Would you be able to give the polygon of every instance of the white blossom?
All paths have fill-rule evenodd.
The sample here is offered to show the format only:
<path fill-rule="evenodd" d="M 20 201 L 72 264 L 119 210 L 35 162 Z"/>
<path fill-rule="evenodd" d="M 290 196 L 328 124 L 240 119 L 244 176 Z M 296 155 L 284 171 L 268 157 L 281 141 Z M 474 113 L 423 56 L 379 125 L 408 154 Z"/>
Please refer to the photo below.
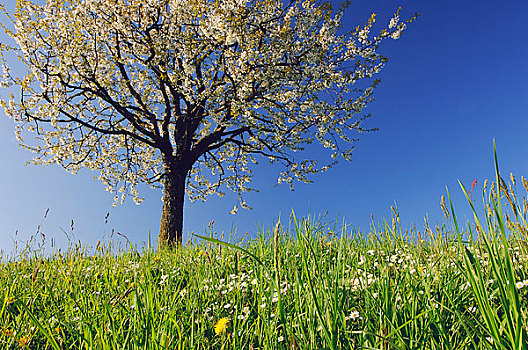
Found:
<path fill-rule="evenodd" d="M 389 23 L 388 28 L 391 29 L 397 26 L 400 18 L 398 17 L 400 16 L 396 16 L 392 18 L 391 19 Z"/>

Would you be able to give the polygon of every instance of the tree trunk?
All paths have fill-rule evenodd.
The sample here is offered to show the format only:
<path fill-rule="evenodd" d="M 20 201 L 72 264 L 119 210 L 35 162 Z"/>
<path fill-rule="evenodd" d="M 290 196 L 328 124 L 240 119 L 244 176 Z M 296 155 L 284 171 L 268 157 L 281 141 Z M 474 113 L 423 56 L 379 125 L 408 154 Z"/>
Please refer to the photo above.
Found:
<path fill-rule="evenodd" d="M 163 206 L 161 220 L 159 238 L 159 247 L 164 246 L 170 246 L 182 245 L 183 223 L 183 214 L 185 194 L 185 190 L 187 171 L 182 169 L 176 164 L 166 165 L 166 170 L 164 186 Z"/>

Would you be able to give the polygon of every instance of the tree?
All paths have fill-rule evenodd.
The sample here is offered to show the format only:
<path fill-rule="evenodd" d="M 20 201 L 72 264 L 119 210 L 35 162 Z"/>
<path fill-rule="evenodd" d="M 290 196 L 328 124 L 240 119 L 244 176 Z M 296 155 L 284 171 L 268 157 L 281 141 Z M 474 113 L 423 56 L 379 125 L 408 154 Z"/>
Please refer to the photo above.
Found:
<path fill-rule="evenodd" d="M 99 179 L 122 201 L 128 193 L 140 202 L 137 186 L 141 183 L 164 188 L 163 206 L 159 238 L 160 244 L 181 244 L 185 193 L 194 201 L 228 188 L 237 192 L 241 206 L 246 206 L 242 195 L 251 179 L 251 163 L 257 164 L 257 156 L 285 166 L 277 181 L 292 184 L 293 179 L 309 182 L 308 175 L 331 168 L 338 156 L 349 160 L 354 133 L 363 131 L 361 111 L 372 98 L 373 88 L 380 82 L 372 77 L 381 70 L 387 59 L 377 52 L 379 44 L 386 38 L 397 39 L 410 21 L 400 22 L 398 11 L 379 36 L 370 37 L 375 14 L 363 26 L 339 35 L 346 4 L 335 11 L 328 2 L 267 0 L 72 0 L 65 2 L 50 0 L 41 5 L 25 0 L 19 0 L 14 14 L 4 11 L 14 28 L 3 27 L 17 45 L 2 45 L 3 84 L 19 87 L 20 92 L 1 102 L 6 114 L 15 120 L 16 134 L 22 145 L 37 153 L 33 162 L 39 164 L 56 163 L 75 174 L 82 166 L 97 171 Z M 332 160 L 321 166 L 313 159 L 303 159 L 305 148 L 315 141 L 332 150 Z M 10 72 L 7 61 L 13 52 L 29 69 L 21 79 Z M 24 142 L 27 132 L 34 133 L 37 142 Z"/>

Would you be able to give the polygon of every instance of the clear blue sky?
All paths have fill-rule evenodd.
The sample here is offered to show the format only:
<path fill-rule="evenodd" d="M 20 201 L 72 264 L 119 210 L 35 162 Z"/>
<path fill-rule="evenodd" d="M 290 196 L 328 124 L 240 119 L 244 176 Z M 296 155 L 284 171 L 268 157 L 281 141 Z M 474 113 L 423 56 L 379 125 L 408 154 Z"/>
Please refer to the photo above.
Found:
<path fill-rule="evenodd" d="M 468 212 L 457 183 L 458 178 L 467 186 L 477 177 L 480 192 L 484 179 L 493 177 L 492 139 L 496 140 L 502 172 L 528 176 L 528 44 L 528 2 L 524 0 L 496 1 L 416 1 L 354 1 L 345 18 L 346 25 L 353 27 L 363 23 L 374 11 L 380 24 L 385 25 L 398 6 L 403 6 L 402 18 L 419 11 L 421 17 L 405 31 L 400 40 L 388 42 L 381 49 L 390 59 L 380 76 L 382 83 L 375 92 L 376 99 L 367 110 L 372 116 L 365 126 L 380 128 L 378 132 L 361 135 L 351 162 L 344 162 L 330 171 L 313 177 L 314 184 L 298 184 L 292 193 L 286 185 L 276 186 L 276 172 L 264 162 L 255 172 L 254 184 L 261 192 L 246 195 L 253 210 L 240 210 L 235 217 L 227 213 L 237 201 L 235 196 L 213 197 L 205 203 L 186 203 L 184 220 L 185 238 L 191 231 L 201 234 L 212 219 L 217 232 L 228 232 L 235 225 L 239 234 L 255 233 L 258 227 L 269 229 L 281 213 L 284 222 L 293 208 L 299 217 L 307 214 L 318 215 L 328 211 L 327 219 L 343 218 L 353 227 L 368 230 L 371 212 L 377 222 L 390 218 L 390 206 L 397 202 L 404 228 L 415 224 L 421 230 L 424 216 L 428 214 L 431 224 L 444 222 L 439 200 L 447 185 L 454 197 L 457 210 L 463 218 Z M 68 232 L 73 219 L 75 238 L 88 245 L 107 238 L 112 229 L 122 233 L 140 247 L 151 236 L 156 242 L 161 212 L 161 192 L 144 188 L 145 201 L 138 207 L 129 199 L 126 204 L 111 208 L 113 198 L 88 170 L 74 176 L 57 166 L 23 166 L 32 154 L 18 146 L 13 134 L 13 123 L 2 112 L 0 116 L 0 157 L 2 164 L 0 175 L 0 249 L 9 253 L 13 252 L 15 238 L 24 243 L 41 225 L 41 231 L 64 247 L 67 241 L 61 227 Z M 110 212 L 108 223 L 104 223 L 106 212 Z M 49 208 L 48 217 L 43 221 L 44 212 Z"/>

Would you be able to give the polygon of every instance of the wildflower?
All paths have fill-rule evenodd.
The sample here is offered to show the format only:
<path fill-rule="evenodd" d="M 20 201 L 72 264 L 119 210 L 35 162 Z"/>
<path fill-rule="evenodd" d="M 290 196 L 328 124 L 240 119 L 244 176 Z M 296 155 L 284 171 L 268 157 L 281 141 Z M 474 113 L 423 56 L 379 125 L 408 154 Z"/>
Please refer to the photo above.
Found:
<path fill-rule="evenodd" d="M 243 310 L 244 313 L 249 313 L 249 307 L 244 307 Z"/>
<path fill-rule="evenodd" d="M 160 279 L 160 280 L 159 284 L 161 285 L 165 284 L 169 276 L 167 275 L 162 275 Z"/>
<path fill-rule="evenodd" d="M 279 336 L 277 340 L 279 341 L 277 342 L 283 342 L 284 341 L 284 337 L 283 336 Z"/>
<path fill-rule="evenodd" d="M 470 192 L 470 196 L 471 198 L 471 193 L 476 186 L 477 184 L 477 178 L 475 178 L 472 184 Z"/>
<path fill-rule="evenodd" d="M 352 311 L 350 314 L 350 318 L 352 319 L 356 319 L 360 317 L 360 315 L 358 311 Z"/>
<path fill-rule="evenodd" d="M 26 336 L 22 337 L 18 340 L 18 342 L 20 347 L 26 348 L 29 343 L 29 338 Z"/>
<path fill-rule="evenodd" d="M 214 326 L 214 330 L 217 335 L 218 335 L 226 331 L 226 327 L 229 320 L 228 318 L 221 318 Z"/>
<path fill-rule="evenodd" d="M 525 285 L 526 284 L 522 281 L 518 281 L 520 282 L 516 282 L 516 285 L 517 289 L 520 289 L 524 287 Z"/>

